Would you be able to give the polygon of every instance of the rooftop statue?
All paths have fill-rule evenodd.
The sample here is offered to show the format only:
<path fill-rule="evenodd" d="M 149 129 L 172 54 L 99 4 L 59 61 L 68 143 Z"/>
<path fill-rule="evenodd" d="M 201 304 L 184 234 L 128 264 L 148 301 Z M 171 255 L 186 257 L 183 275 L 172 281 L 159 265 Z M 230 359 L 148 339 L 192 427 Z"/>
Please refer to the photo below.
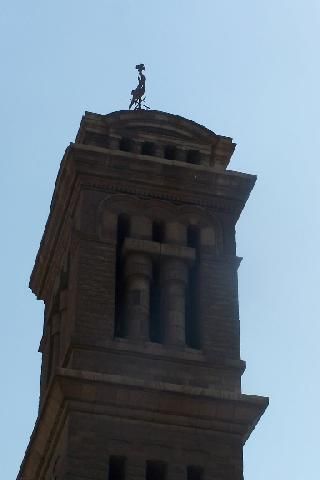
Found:
<path fill-rule="evenodd" d="M 138 85 L 135 89 L 131 91 L 132 98 L 129 107 L 130 110 L 133 107 L 134 110 L 141 110 L 142 108 L 149 109 L 149 107 L 144 104 L 145 96 L 144 98 L 145 90 L 145 84 L 146 78 L 143 72 L 145 68 L 144 64 L 140 64 L 135 67 L 138 71 L 139 72 L 138 79 Z"/>

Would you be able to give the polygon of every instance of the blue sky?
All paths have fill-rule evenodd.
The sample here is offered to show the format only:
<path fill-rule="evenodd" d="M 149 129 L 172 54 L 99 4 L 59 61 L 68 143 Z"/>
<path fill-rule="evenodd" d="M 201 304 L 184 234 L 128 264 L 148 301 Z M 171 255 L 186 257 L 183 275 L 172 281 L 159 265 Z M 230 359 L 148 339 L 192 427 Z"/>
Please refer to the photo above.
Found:
<path fill-rule="evenodd" d="M 245 257 L 239 269 L 239 286 L 243 360 L 247 360 L 247 370 L 243 378 L 243 392 L 270 396 L 270 407 L 245 447 L 245 480 L 318 479 L 319 421 L 318 409 L 319 385 L 319 249 L 320 239 L 319 216 L 319 77 L 320 3 L 316 0 L 160 0 L 125 0 L 57 0 L 53 2 L 12 0 L 2 3 L 0 16 L 2 161 L 0 181 L 1 255 L 1 320 L 2 342 L 0 357 L 2 368 L 0 417 L 2 434 L 0 438 L 0 478 L 15 479 L 36 418 L 39 386 L 40 355 L 37 351 L 42 329 L 42 306 L 28 290 L 28 281 L 48 213 L 55 177 L 65 148 L 74 138 L 84 110 L 103 113 L 127 108 L 131 90 L 136 84 L 135 64 L 145 62 L 147 69 L 147 103 L 153 108 L 181 115 L 203 124 L 217 133 L 233 137 L 238 146 L 229 168 L 258 175 L 258 181 L 237 228 L 238 255 Z"/>

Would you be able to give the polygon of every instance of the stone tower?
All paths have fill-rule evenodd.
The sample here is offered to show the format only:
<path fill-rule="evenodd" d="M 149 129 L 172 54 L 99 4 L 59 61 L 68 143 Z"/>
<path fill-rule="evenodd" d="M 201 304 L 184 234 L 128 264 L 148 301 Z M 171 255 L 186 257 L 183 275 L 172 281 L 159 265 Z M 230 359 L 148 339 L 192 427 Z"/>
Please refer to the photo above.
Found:
<path fill-rule="evenodd" d="M 241 377 L 246 365 L 240 358 L 237 271 L 241 259 L 236 256 L 235 226 L 255 181 L 255 177 L 226 169 L 235 146 L 230 138 L 218 135 L 200 125 L 178 116 L 156 111 L 122 111 L 104 115 L 85 113 L 76 140 L 67 148 L 57 177 L 48 220 L 30 281 L 31 290 L 45 303 L 44 327 L 40 347 L 42 361 L 39 415 L 18 476 L 20 480 L 237 480 L 243 479 L 242 449 L 245 442 L 267 406 L 267 398 L 241 394 Z"/>

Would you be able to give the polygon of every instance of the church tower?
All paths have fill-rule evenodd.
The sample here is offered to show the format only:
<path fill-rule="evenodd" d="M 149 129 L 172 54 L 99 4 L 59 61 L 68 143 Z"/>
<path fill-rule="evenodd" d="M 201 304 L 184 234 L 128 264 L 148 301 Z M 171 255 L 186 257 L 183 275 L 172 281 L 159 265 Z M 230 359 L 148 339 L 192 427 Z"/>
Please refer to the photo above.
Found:
<path fill-rule="evenodd" d="M 22 480 L 240 480 L 243 476 L 242 450 L 244 444 L 267 406 L 267 398 L 241 394 L 241 376 L 246 366 L 240 355 L 237 273 L 241 258 L 236 256 L 235 225 L 255 183 L 255 176 L 227 170 L 235 145 L 230 138 L 218 135 L 194 122 L 178 116 L 156 111 L 136 110 L 101 115 L 85 112 L 75 141 L 67 148 L 58 173 L 48 219 L 30 280 L 31 289 L 45 304 L 43 336 L 40 343 L 42 358 L 39 413 L 18 477 Z"/>

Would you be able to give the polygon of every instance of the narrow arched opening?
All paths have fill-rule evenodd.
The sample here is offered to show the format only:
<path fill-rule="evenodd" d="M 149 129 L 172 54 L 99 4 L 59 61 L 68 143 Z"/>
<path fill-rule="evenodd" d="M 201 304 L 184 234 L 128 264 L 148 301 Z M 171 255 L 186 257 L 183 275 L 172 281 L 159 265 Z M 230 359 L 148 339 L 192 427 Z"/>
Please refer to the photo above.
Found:
<path fill-rule="evenodd" d="M 189 225 L 187 229 L 187 246 L 195 249 L 196 255 L 194 263 L 189 267 L 188 274 L 188 280 L 186 288 L 185 321 L 186 345 L 191 348 L 200 349 L 200 337 L 199 314 L 199 256 L 200 234 L 200 228 L 196 225 Z"/>
<path fill-rule="evenodd" d="M 122 249 L 125 238 L 129 235 L 130 224 L 130 220 L 128 214 L 121 214 L 118 216 L 117 227 L 116 260 L 116 272 L 115 291 L 115 316 L 114 337 L 126 337 L 125 314 L 125 285 L 123 272 L 123 268 Z"/>

